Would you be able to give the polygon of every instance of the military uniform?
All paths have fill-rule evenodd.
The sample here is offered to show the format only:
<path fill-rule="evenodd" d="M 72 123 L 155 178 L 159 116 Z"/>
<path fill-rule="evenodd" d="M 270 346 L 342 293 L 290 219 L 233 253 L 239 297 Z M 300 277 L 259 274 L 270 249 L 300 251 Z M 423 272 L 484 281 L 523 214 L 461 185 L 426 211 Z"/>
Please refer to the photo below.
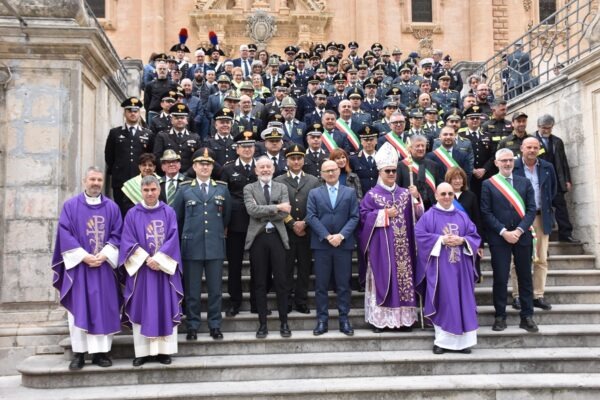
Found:
<path fill-rule="evenodd" d="M 236 145 L 232 136 L 222 137 L 217 134 L 206 142 L 205 145 L 215 153 L 215 160 L 219 165 L 223 165 L 236 159 L 237 158 L 236 149 Z"/>
<path fill-rule="evenodd" d="M 165 150 L 172 149 L 181 157 L 181 171 L 184 172 L 190 168 L 192 164 L 192 157 L 195 151 L 201 147 L 201 139 L 198 134 L 191 132 L 186 129 L 178 133 L 173 128 L 168 131 L 164 131 L 159 133 L 156 138 L 153 152 L 158 160 Z"/>
<path fill-rule="evenodd" d="M 506 148 L 511 149 L 516 157 L 521 155 L 521 150 L 520 150 L 522 142 L 528 137 L 533 137 L 535 136 L 525 133 L 522 137 L 518 137 L 515 133 L 509 135 L 500 141 L 497 146 L 497 150 L 499 149 Z"/>
<path fill-rule="evenodd" d="M 315 153 L 309 149 L 306 151 L 305 162 L 303 167 L 303 171 L 307 173 L 316 177 L 320 177 L 320 171 L 321 165 L 324 161 L 328 159 L 329 156 L 325 149 L 320 149 L 318 153 Z"/>
<path fill-rule="evenodd" d="M 376 185 L 379 176 L 379 172 L 374 159 L 375 157 L 375 151 L 371 156 L 371 161 L 362 149 L 360 152 L 355 155 L 351 156 L 349 161 L 352 170 L 359 178 L 363 193 L 367 193 L 372 187 Z"/>
<path fill-rule="evenodd" d="M 164 112 L 162 112 L 152 120 L 149 126 L 155 135 L 162 131 L 167 131 L 172 128 L 171 119 L 170 115 Z"/>
<path fill-rule="evenodd" d="M 513 132 L 513 126 L 511 122 L 505 119 L 498 120 L 492 118 L 482 123 L 481 129 L 485 134 L 489 133 L 493 141 L 497 143 L 498 142 Z"/>
<path fill-rule="evenodd" d="M 477 131 L 473 132 L 467 128 L 461 128 L 457 131 L 459 136 L 470 141 L 473 151 L 474 169 L 484 168 L 486 171 L 483 177 L 479 179 L 472 175 L 469 186 L 472 191 L 480 198 L 482 182 L 495 174 L 497 170 L 494 163 L 496 147 L 497 142 L 494 142 L 489 134 L 484 133 L 480 127 Z"/>
<path fill-rule="evenodd" d="M 442 109 L 444 113 L 449 111 L 453 108 L 459 108 L 460 96 L 459 92 L 452 90 L 448 90 L 444 91 L 437 89 L 436 91 L 431 93 L 432 100 Z"/>

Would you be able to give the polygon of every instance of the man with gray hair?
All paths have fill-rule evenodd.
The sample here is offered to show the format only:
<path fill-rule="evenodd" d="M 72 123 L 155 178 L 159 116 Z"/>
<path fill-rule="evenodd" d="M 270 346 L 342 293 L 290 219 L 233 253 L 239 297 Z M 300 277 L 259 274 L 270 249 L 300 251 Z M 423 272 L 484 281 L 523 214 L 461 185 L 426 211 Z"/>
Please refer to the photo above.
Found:
<path fill-rule="evenodd" d="M 481 197 L 481 213 L 486 232 L 486 238 L 490 247 L 493 276 L 493 300 L 495 311 L 495 320 L 492 327 L 493 331 L 502 331 L 506 329 L 506 318 L 507 286 L 512 258 L 516 268 L 521 306 L 520 316 L 521 320 L 519 327 L 529 332 L 537 332 L 538 328 L 533 319 L 533 291 L 531 265 L 533 251 L 531 227 L 536 215 L 536 207 L 534 190 L 530 181 L 526 178 L 513 173 L 515 159 L 514 154 L 510 149 L 504 148 L 497 151 L 495 155 L 495 164 L 500 172 L 483 182 Z"/>
<path fill-rule="evenodd" d="M 121 299 L 117 277 L 115 270 L 118 266 L 119 246 L 121 238 L 122 218 L 118 206 L 111 200 L 102 195 L 104 180 L 104 172 L 97 167 L 88 167 L 83 178 L 84 191 L 66 201 L 60 214 L 52 263 L 52 268 L 54 272 L 53 285 L 60 293 L 60 303 L 68 312 L 68 322 L 73 358 L 69 366 L 70 370 L 78 370 L 84 367 L 84 352 L 93 355 L 92 363 L 102 367 L 108 367 L 113 364 L 107 355 L 111 348 L 113 335 L 121 330 L 120 321 Z"/>
<path fill-rule="evenodd" d="M 555 121 L 552 115 L 544 114 L 538 118 L 537 123 L 538 128 L 534 136 L 540 141 L 541 149 L 538 157 L 543 160 L 550 162 L 554 167 L 558 181 L 557 193 L 552 202 L 552 206 L 555 208 L 555 218 L 558 225 L 559 241 L 574 243 L 581 243 L 572 236 L 573 227 L 570 221 L 567 205 L 565 199 L 565 194 L 571 191 L 572 185 L 570 169 L 565 150 L 564 142 L 558 137 L 552 134 Z"/>

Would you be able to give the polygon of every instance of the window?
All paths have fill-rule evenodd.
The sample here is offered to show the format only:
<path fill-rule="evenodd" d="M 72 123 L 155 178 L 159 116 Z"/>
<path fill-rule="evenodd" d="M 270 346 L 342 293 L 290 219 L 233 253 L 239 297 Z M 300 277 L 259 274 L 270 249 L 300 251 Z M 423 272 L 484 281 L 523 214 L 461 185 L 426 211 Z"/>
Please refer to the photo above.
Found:
<path fill-rule="evenodd" d="M 539 0 L 539 10 L 540 22 L 544 21 L 544 20 L 557 11 L 556 0 Z M 546 21 L 546 24 L 555 24 L 555 18 L 553 17 Z"/>
<path fill-rule="evenodd" d="M 433 22 L 432 0 L 412 0 L 411 4 L 412 14 L 412 22 Z"/>
<path fill-rule="evenodd" d="M 97 19 L 98 18 L 104 18 L 106 17 L 106 13 L 105 0 L 86 0 L 89 6 L 93 12 Z"/>

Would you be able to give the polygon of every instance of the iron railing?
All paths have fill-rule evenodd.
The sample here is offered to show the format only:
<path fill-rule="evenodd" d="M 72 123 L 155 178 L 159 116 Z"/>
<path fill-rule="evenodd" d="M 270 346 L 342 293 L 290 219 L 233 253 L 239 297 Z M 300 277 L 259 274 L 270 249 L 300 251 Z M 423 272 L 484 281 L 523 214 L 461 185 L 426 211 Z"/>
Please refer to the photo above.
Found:
<path fill-rule="evenodd" d="M 486 81 L 497 98 L 502 98 L 510 100 L 538 86 L 555 78 L 559 75 L 562 68 L 580 59 L 595 49 L 597 45 L 591 46 L 584 36 L 587 29 L 597 13 L 597 0 L 573 0 L 532 28 L 522 36 L 485 62 L 477 69 L 476 74 L 486 77 Z"/>

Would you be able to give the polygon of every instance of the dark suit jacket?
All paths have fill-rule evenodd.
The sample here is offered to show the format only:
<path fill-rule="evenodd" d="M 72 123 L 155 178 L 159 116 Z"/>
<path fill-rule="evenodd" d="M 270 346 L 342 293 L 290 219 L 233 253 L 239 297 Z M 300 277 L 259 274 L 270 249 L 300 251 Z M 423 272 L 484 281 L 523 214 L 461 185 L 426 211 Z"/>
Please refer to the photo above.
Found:
<path fill-rule="evenodd" d="M 504 228 L 510 231 L 519 228 L 524 232 L 517 243 L 519 245 L 528 246 L 532 246 L 532 237 L 529 229 L 535 218 L 536 212 L 536 208 L 533 188 L 529 180 L 513 173 L 513 186 L 522 198 L 525 204 L 526 214 L 522 219 L 514 208 L 500 191 L 493 186 L 489 179 L 483 182 L 481 197 L 481 213 L 488 243 L 492 244 L 506 244 L 506 241 L 499 234 Z"/>
<path fill-rule="evenodd" d="M 451 155 L 456 162 L 465 172 L 467 176 L 467 179 L 469 182 L 473 171 L 473 162 L 469 159 L 472 154 L 472 148 L 469 142 L 468 148 L 465 147 L 453 146 L 452 153 Z M 438 165 L 438 169 L 441 177 L 445 176 L 447 169 L 446 165 L 432 152 L 426 154 L 426 158 L 433 161 Z"/>
<path fill-rule="evenodd" d="M 424 208 L 426 210 L 436 203 L 435 192 L 426 182 L 426 169 L 434 176 L 436 186 L 443 181 L 440 176 L 438 167 L 436 163 L 425 158 L 420 161 L 419 172 L 416 176 L 412 170 L 410 173 L 408 167 L 402 162 L 398 162 L 397 176 L 396 183 L 403 188 L 408 188 L 410 185 L 410 174 L 413 174 L 413 183 L 417 188 L 422 199 Z"/>
<path fill-rule="evenodd" d="M 483 247 L 484 241 L 484 233 L 479 203 L 476 195 L 472 191 L 468 190 L 463 192 L 458 199 L 458 201 L 463 207 L 465 211 L 471 220 L 476 226 L 479 234 L 482 239 L 481 245 L 479 246 Z"/>
<path fill-rule="evenodd" d="M 554 167 L 550 163 L 540 159 L 538 159 L 537 172 L 540 189 L 541 201 L 541 209 L 544 232 L 545 235 L 549 235 L 552 230 L 552 225 L 554 220 L 553 215 L 552 201 L 557 192 L 557 182 Z M 525 177 L 525 166 L 521 157 L 515 161 L 515 164 L 513 174 Z"/>
<path fill-rule="evenodd" d="M 338 190 L 336 199 L 335 208 L 332 207 L 329 197 L 329 193 L 327 185 L 316 188 L 310 191 L 307 204 L 307 210 L 306 221 L 310 227 L 312 232 L 311 239 L 311 248 L 316 249 L 325 250 L 333 248 L 326 239 L 327 235 L 340 233 L 345 238 L 338 248 L 349 250 L 353 250 L 355 245 L 354 232 L 358 224 L 359 218 L 359 205 L 355 190 L 340 184 Z"/>
<path fill-rule="evenodd" d="M 562 193 L 567 191 L 566 183 L 571 181 L 570 169 L 565 150 L 564 143 L 561 138 L 554 135 L 550 135 L 548 145 L 545 145 L 538 131 L 535 135 L 540 142 L 541 149 L 537 157 L 551 163 L 554 167 L 558 184 L 558 190 Z"/>

